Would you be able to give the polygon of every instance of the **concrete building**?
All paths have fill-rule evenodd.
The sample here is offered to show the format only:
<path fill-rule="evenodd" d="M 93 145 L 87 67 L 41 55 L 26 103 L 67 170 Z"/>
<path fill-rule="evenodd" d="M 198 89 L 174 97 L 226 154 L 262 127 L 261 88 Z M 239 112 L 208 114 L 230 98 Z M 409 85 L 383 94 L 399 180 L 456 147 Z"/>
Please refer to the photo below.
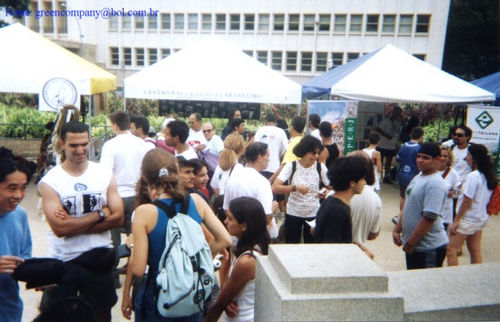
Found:
<path fill-rule="evenodd" d="M 390 43 L 440 68 L 442 60 L 450 0 L 444 0 L 269 0 L 176 0 L 168 1 L 152 0 L 140 1 L 53 0 L 49 1 L 33 1 L 30 8 L 32 13 L 22 19 L 26 25 L 116 74 L 120 86 L 123 78 L 179 50 L 208 33 L 220 36 L 263 63 L 300 83 L 333 67 L 340 65 L 378 48 Z"/>

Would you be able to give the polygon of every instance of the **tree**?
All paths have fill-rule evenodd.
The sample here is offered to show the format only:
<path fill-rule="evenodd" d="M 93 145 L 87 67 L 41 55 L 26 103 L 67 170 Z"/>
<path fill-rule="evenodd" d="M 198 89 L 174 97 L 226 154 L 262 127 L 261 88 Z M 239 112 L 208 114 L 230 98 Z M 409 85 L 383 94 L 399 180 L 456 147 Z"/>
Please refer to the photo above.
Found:
<path fill-rule="evenodd" d="M 30 2 L 30 0 L 0 0 L 0 8 L 4 8 L 5 10 L 5 16 L 11 16 L 18 19 L 22 18 L 24 15 L 28 13 L 29 6 Z M 1 19 L 0 20 L 0 27 L 2 27 L 8 25 L 8 23 L 7 23 Z"/>
<path fill-rule="evenodd" d="M 500 45 L 499 4 L 499 0 L 452 0 L 449 15 L 443 62 L 443 70 L 469 81 L 494 73 L 500 69 Z"/>

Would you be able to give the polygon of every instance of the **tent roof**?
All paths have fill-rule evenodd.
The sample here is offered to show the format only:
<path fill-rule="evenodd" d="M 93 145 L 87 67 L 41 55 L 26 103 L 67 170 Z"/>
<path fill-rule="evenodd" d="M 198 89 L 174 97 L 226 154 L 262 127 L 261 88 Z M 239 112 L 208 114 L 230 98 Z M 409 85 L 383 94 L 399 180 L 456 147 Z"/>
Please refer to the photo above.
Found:
<path fill-rule="evenodd" d="M 230 44 L 214 36 L 207 36 L 168 57 L 124 79 L 125 97 L 134 98 L 211 101 L 288 104 L 301 104 L 301 86 L 249 56 Z"/>
<path fill-rule="evenodd" d="M 457 103 L 491 101 L 495 99 L 493 94 L 464 81 L 433 66 L 419 59 L 392 45 L 387 45 L 359 58 L 329 71 L 304 83 L 303 88 L 304 95 L 309 96 L 313 94 L 325 94 L 329 93 L 347 98 L 367 101 L 384 102 L 410 102 L 433 103 Z"/>
<path fill-rule="evenodd" d="M 473 84 L 479 87 L 491 92 L 495 94 L 497 99 L 500 99 L 500 71 L 489 75 L 475 80 L 471 82 Z"/>
<path fill-rule="evenodd" d="M 39 93 L 46 82 L 51 78 L 60 77 L 68 79 L 77 87 L 79 94 L 84 95 L 95 94 L 116 89 L 116 77 L 112 74 L 60 46 L 48 39 L 34 32 L 20 24 L 16 23 L 0 29 L 0 43 L 4 45 L 0 51 L 0 92 L 27 93 Z"/>

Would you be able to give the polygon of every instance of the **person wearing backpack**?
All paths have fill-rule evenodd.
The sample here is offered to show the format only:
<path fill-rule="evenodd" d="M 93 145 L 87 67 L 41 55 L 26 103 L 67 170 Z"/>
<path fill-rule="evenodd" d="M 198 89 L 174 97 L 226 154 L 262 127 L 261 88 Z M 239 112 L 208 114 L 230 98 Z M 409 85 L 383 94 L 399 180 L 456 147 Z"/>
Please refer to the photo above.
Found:
<path fill-rule="evenodd" d="M 266 226 L 266 214 L 260 202 L 254 198 L 246 197 L 239 197 L 231 201 L 229 207 L 227 217 L 225 220 L 226 227 L 231 235 L 239 239 L 234 252 L 236 257 L 233 262 L 228 277 L 222 287 L 221 292 L 216 301 L 209 309 L 204 321 L 218 321 L 220 316 L 222 321 L 237 321 L 241 322 L 254 320 L 255 275 L 256 265 L 256 257 L 268 254 L 268 247 L 270 239 Z"/>
<path fill-rule="evenodd" d="M 489 218 L 487 211 L 487 205 L 494 190 L 498 184 L 498 180 L 495 175 L 493 164 L 488 154 L 488 150 L 484 145 L 471 143 L 468 148 L 468 152 L 465 158 L 468 165 L 473 170 L 466 177 L 465 181 L 462 185 L 462 192 L 459 198 L 458 210 L 453 222 L 450 226 L 450 241 L 447 248 L 447 256 L 448 266 L 453 266 L 458 265 L 458 261 L 457 252 L 462 246 L 465 240 L 471 257 L 471 264 L 482 263 L 481 248 L 482 229 L 486 224 Z"/>
<path fill-rule="evenodd" d="M 309 226 L 305 222 L 315 218 L 319 205 L 320 189 L 324 186 L 328 186 L 330 182 L 327 176 L 327 170 L 326 166 L 318 161 L 319 155 L 323 147 L 320 141 L 311 135 L 307 135 L 293 148 L 293 153 L 302 159 L 297 161 L 293 161 L 286 164 L 273 184 L 273 193 L 280 194 L 290 193 L 286 207 L 285 222 L 285 243 L 300 243 L 302 234 L 304 243 L 313 243 L 313 237 L 310 232 Z M 284 184 L 287 180 L 290 184 L 288 185 Z"/>
<path fill-rule="evenodd" d="M 211 253 L 215 254 L 230 245 L 230 236 L 208 205 L 199 195 L 195 194 L 186 195 L 184 190 L 179 186 L 177 164 L 175 158 L 167 152 L 161 149 L 150 150 L 145 156 L 141 168 L 141 182 L 146 184 L 150 195 L 159 196 L 155 204 L 144 204 L 136 208 L 132 226 L 134 246 L 130 263 L 130 271 L 137 277 L 143 277 L 148 266 L 147 276 L 144 277 L 134 303 L 136 321 L 201 321 L 203 316 L 203 303 L 209 295 L 201 296 L 197 293 L 199 311 L 194 313 L 190 312 L 184 316 L 177 314 L 175 318 L 165 317 L 164 309 L 160 313 L 158 302 L 163 294 L 158 291 L 160 280 L 160 274 L 165 274 L 169 263 L 168 253 L 172 244 L 173 249 L 187 247 L 189 241 L 200 237 L 201 229 L 188 236 L 181 234 L 181 241 L 180 246 L 172 242 L 167 250 L 167 240 L 173 223 L 181 225 L 178 219 L 189 217 L 199 224 L 203 223 L 210 232 L 214 238 L 209 244 Z M 183 272 L 177 271 L 169 271 L 169 274 L 178 275 Z M 175 308 L 175 302 L 171 307 L 161 306 L 166 310 Z M 167 266 L 161 267 L 164 262 Z M 179 212 L 185 212 L 184 216 Z M 194 263 L 195 259 L 190 258 Z M 196 270 L 193 266 L 192 270 Z M 187 297 L 192 301 L 191 297 Z"/>

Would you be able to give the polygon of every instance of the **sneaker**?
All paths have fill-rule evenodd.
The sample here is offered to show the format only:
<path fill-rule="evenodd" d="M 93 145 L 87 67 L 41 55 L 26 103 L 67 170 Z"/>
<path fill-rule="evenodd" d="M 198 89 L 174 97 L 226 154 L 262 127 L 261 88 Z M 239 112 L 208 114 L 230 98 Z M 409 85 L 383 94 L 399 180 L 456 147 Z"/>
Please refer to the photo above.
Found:
<path fill-rule="evenodd" d="M 391 218 L 391 221 L 396 225 L 398 223 L 399 219 L 399 217 L 397 216 L 395 216 Z"/>

